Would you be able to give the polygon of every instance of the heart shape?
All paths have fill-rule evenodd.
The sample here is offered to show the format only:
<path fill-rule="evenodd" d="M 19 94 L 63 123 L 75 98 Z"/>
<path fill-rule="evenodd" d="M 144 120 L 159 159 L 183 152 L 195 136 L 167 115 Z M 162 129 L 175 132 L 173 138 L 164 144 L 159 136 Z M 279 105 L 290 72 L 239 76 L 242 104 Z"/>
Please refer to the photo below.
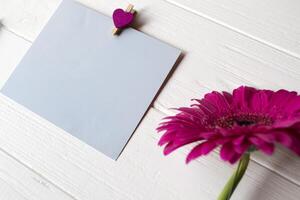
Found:
<path fill-rule="evenodd" d="M 131 24 L 134 18 L 134 14 L 130 12 L 127 12 L 122 9 L 116 9 L 113 13 L 113 21 L 116 28 L 124 28 Z"/>

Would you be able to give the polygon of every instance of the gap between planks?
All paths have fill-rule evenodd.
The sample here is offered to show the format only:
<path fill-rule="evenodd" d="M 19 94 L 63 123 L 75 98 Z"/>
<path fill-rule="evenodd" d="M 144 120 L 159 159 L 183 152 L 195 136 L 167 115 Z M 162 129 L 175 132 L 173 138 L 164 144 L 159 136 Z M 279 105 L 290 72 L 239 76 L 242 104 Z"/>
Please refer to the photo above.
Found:
<path fill-rule="evenodd" d="M 296 182 L 290 179 L 289 179 L 268 166 L 258 162 L 257 160 L 253 159 L 253 158 L 252 156 L 251 160 L 267 169 L 273 172 L 282 177 L 290 182 L 295 184 L 298 185 L 300 184 Z M 3 26 L 2 28 L 8 32 L 18 37 L 19 38 L 24 40 L 30 43 L 31 43 L 33 42 L 25 38 L 10 30 Z M 153 107 L 157 110 L 162 113 L 164 114 L 162 115 L 166 115 L 169 114 L 164 111 L 159 109 L 160 108 L 155 107 Z M 10 156 L 12 156 L 11 154 Z"/>
<path fill-rule="evenodd" d="M 251 159 L 252 161 L 261 166 L 273 172 L 279 176 L 290 182 L 299 186 L 300 186 L 300 184 L 297 182 L 284 176 L 280 173 L 266 165 L 257 161 L 252 155 Z M 8 32 L 14 35 L 19 38 L 24 40 L 30 43 L 32 43 L 33 42 L 28 39 L 27 39 L 16 33 L 8 29 L 4 26 L 2 26 L 3 29 Z M 163 109 L 158 107 L 153 104 L 155 106 L 151 107 L 156 110 L 163 115 L 166 116 L 170 114 L 169 112 L 166 112 L 166 109 L 169 109 L 164 107 Z M 11 155 L 7 152 L 0 148 L 0 150 L 1 150 L 7 154 L 14 159 L 21 163 L 28 168 L 41 176 L 46 179 L 45 177 L 44 177 L 33 169 L 23 163 L 16 158 Z M 73 197 L 70 193 L 64 192 L 67 194 L 75 199 L 77 198 Z M 53 183 L 52 184 L 54 185 L 60 189 L 60 190 L 65 191 L 63 190 Z M 48 181 L 50 182 L 49 179 Z M 216 150 L 215 152 L 217 152 Z"/>
<path fill-rule="evenodd" d="M 37 171 L 33 169 L 33 168 L 28 165 L 27 165 L 18 159 L 2 148 L 0 146 L 0 151 L 4 154 L 6 155 L 10 158 L 18 163 L 26 169 L 39 176 L 45 180 L 49 183 L 51 184 L 61 192 L 63 193 L 72 199 L 76 200 L 80 200 L 76 198 L 71 194 L 64 190 L 53 182 L 45 177 Z"/>
<path fill-rule="evenodd" d="M 97 178 L 97 182 L 93 181 L 94 178 L 99 177 L 100 170 L 102 175 L 100 175 L 101 178 L 108 181 L 104 183 L 107 184 L 116 189 L 117 186 L 123 186 L 116 183 L 122 182 L 123 179 L 123 184 L 127 183 L 128 180 L 125 173 L 125 177 L 120 176 L 120 180 L 115 181 L 115 178 L 118 175 L 118 171 L 121 172 L 122 175 L 122 170 L 135 170 L 129 166 L 132 166 L 132 164 L 135 166 L 136 165 L 139 167 L 137 169 L 141 167 L 143 174 L 142 175 L 146 177 L 139 177 L 134 176 L 134 179 L 147 178 L 144 173 L 150 172 L 150 175 L 156 171 L 154 168 L 154 172 L 151 166 L 148 166 L 152 170 L 148 171 L 146 163 L 143 163 L 143 161 L 146 161 L 147 159 L 144 160 L 145 155 L 143 153 L 148 152 L 151 158 L 152 155 L 155 156 L 152 159 L 155 159 L 151 161 L 155 161 L 156 159 L 159 159 L 157 161 L 162 161 L 162 159 L 165 160 L 160 151 L 162 151 L 158 147 L 155 147 L 152 145 L 153 142 L 148 143 L 150 146 L 145 145 L 144 142 L 146 138 L 148 140 L 149 138 L 155 138 L 153 137 L 154 133 L 149 135 L 149 133 L 145 135 L 140 132 L 145 132 L 145 129 L 147 133 L 147 127 L 151 129 L 151 132 L 154 131 L 154 127 L 158 120 L 158 118 L 163 117 L 162 115 L 158 115 L 154 113 L 158 113 L 157 110 L 153 110 L 148 113 L 151 117 L 146 117 L 145 123 L 142 123 L 141 128 L 144 128 L 142 131 L 140 130 L 136 134 L 131 142 L 131 145 L 128 146 L 128 148 L 117 164 L 118 166 L 116 164 L 104 161 L 107 159 L 103 157 L 103 159 L 99 157 L 98 153 L 96 152 L 84 151 L 84 148 L 82 148 L 81 144 L 80 146 L 76 145 L 77 142 L 74 141 L 75 144 L 73 142 L 70 145 L 65 143 L 67 141 L 65 139 L 70 137 L 67 134 L 66 135 L 60 135 L 60 133 L 56 134 L 56 128 L 54 128 L 54 125 L 52 129 L 52 125 L 49 128 L 48 125 L 51 125 L 47 123 L 45 124 L 43 121 L 46 122 L 46 121 L 39 118 L 38 116 L 33 116 L 29 110 L 18 109 L 19 106 L 12 106 L 16 104 L 14 103 L 12 105 L 8 102 L 7 108 L 9 112 L 7 114 L 10 115 L 12 114 L 17 116 L 13 118 L 21 120 L 19 121 L 20 123 L 14 122 L 19 128 L 24 129 L 24 123 L 21 121 L 26 120 L 26 123 L 31 123 L 34 126 L 35 123 L 38 126 L 41 126 L 42 129 L 40 130 L 37 129 L 34 131 L 34 127 L 31 128 L 26 131 L 19 131 L 16 128 L 15 133 L 19 132 L 21 134 L 20 137 L 27 137 L 24 135 L 27 132 L 27 134 L 31 134 L 31 130 L 33 131 L 32 134 L 38 134 L 41 130 L 45 130 L 41 132 L 44 132 L 42 135 L 46 134 L 45 131 L 48 132 L 47 134 L 52 132 L 51 137 L 47 138 L 47 141 L 58 142 L 57 137 L 63 137 L 63 142 L 61 141 L 54 145 L 57 145 L 58 149 L 64 143 L 64 145 L 67 145 L 66 150 L 70 147 L 72 151 L 67 151 L 66 158 L 69 157 L 69 159 L 66 160 L 63 158 L 64 160 L 69 162 L 71 161 L 73 168 L 70 168 L 69 170 L 83 170 L 84 171 L 79 174 L 83 175 L 84 172 L 84 177 L 86 177 L 86 181 L 89 180 L 89 183 L 91 181 L 93 184 L 97 184 L 99 188 L 100 183 L 102 182 L 101 179 Z M 38 162 L 41 162 L 39 159 L 40 156 L 43 156 L 42 160 L 46 161 L 48 159 L 44 160 L 45 155 L 51 155 L 56 153 L 59 153 L 60 156 L 61 152 L 60 149 L 55 152 L 55 150 L 49 154 L 47 152 L 46 146 L 45 149 L 42 149 L 42 153 L 33 159 L 31 156 L 32 155 L 32 150 L 39 148 L 39 146 L 35 146 L 37 141 L 40 141 L 42 139 L 42 141 L 45 140 L 43 138 L 40 138 L 37 141 L 30 140 L 26 142 L 30 142 L 31 146 L 35 146 L 29 152 L 23 152 L 23 153 L 19 152 L 21 148 L 16 149 L 16 152 L 13 151 L 14 146 L 11 142 L 16 139 L 10 138 L 8 144 L 12 144 L 13 146 L 5 145 L 6 149 L 10 149 L 13 153 L 18 154 L 18 156 L 21 156 L 22 159 L 26 162 L 26 159 L 33 162 L 33 165 L 36 165 L 37 169 L 40 170 L 51 177 L 49 177 L 52 181 L 53 179 L 59 182 L 58 183 L 67 185 L 65 185 L 66 188 L 64 188 L 65 190 L 74 190 L 77 186 L 80 183 L 75 181 L 77 184 L 74 185 L 68 185 L 68 182 L 72 180 L 73 181 L 77 178 L 72 178 L 69 180 L 67 175 L 67 182 L 64 181 L 59 181 L 59 179 L 56 178 L 62 178 L 61 175 L 65 176 L 65 170 L 67 170 L 67 167 L 65 165 L 63 166 L 64 169 L 57 171 L 57 169 L 54 166 L 56 165 L 45 165 L 44 164 L 38 164 Z M 219 160 L 220 159 L 213 155 L 206 158 L 207 160 L 203 159 L 199 161 L 200 164 L 191 164 L 189 167 L 200 167 L 202 169 L 204 167 L 204 170 L 209 168 L 203 166 L 211 166 L 212 164 L 213 167 L 221 170 L 217 173 L 222 174 L 222 177 L 210 177 L 215 180 L 217 178 L 219 180 L 218 182 L 212 181 L 215 184 L 218 185 L 223 185 L 223 179 L 228 175 L 228 173 L 224 173 L 223 170 L 227 169 L 227 171 L 230 173 L 232 166 L 226 165 Z M 272 177 L 279 177 L 271 180 L 270 182 L 274 182 L 276 180 L 279 181 L 278 183 L 286 184 L 290 186 L 286 189 L 289 190 L 290 194 L 285 195 L 284 191 L 285 191 L 284 187 L 280 186 L 280 184 L 275 187 L 280 187 L 280 191 L 275 194 L 288 197 L 289 196 L 291 199 L 294 199 L 294 197 L 291 196 L 291 191 L 293 194 L 296 191 L 296 188 L 298 188 L 298 185 L 292 184 L 284 179 L 281 178 L 274 174 Z M 240 192 L 246 192 L 245 194 L 248 192 L 252 194 L 251 190 L 248 191 L 248 186 L 251 186 L 252 190 L 258 187 L 258 184 L 261 184 L 263 182 L 262 178 L 257 177 L 257 181 L 256 178 L 251 178 L 252 176 L 247 176 L 244 182 L 240 188 Z M 79 196 L 78 199 L 86 199 L 86 196 L 84 195 L 87 192 L 90 193 L 92 188 L 94 188 L 90 185 L 89 186 L 92 188 L 86 188 L 86 190 L 82 190 L 82 188 L 79 189 L 79 191 L 76 191 L 76 194 Z M 184 156 L 178 156 L 173 157 L 178 160 L 173 164 L 178 163 L 177 167 L 184 169 L 184 172 L 189 169 L 183 163 L 178 163 L 179 161 L 182 161 L 184 159 Z M 252 174 L 254 172 L 260 174 L 264 171 L 266 172 L 270 170 L 260 166 L 258 169 L 260 170 L 257 171 L 253 169 L 256 169 L 256 167 L 250 169 L 249 173 Z M 85 161 L 91 161 L 90 158 L 85 159 L 88 154 L 85 153 L 91 153 L 91 158 L 96 158 L 94 156 L 97 156 L 100 159 L 97 161 L 97 159 L 95 160 L 95 163 L 85 163 Z M 75 161 L 73 156 L 76 156 L 77 159 L 77 155 L 82 162 L 80 167 L 76 165 L 76 166 L 73 166 L 76 163 L 72 162 L 72 160 Z M 113 167 L 107 169 L 107 172 L 112 173 L 113 176 L 111 180 L 105 178 L 109 178 L 109 174 L 102 174 L 103 172 L 101 171 L 109 166 Z M 168 171 L 165 164 L 169 162 L 167 161 L 164 164 L 163 162 L 160 162 L 161 166 L 156 169 L 158 169 L 164 173 L 164 168 Z M 216 187 L 210 184 L 210 185 L 207 185 L 208 191 L 207 195 L 211 192 L 215 195 L 215 192 L 217 191 L 210 191 L 209 188 L 214 188 L 214 190 L 218 190 Z M 54 157 L 50 156 L 50 159 L 47 162 L 50 162 L 51 158 L 56 160 L 58 158 L 57 155 L 54 155 Z M 131 163 L 131 161 L 137 159 L 138 162 L 141 159 L 142 163 Z M 158 184 L 155 184 L 155 182 L 149 182 L 154 184 L 149 186 L 155 187 L 158 191 L 157 186 L 154 186 Z M 132 191 L 130 187 L 124 190 L 127 190 L 127 192 L 130 192 L 131 195 Z M 162 176 L 158 179 L 158 181 L 164 181 L 164 178 Z M 118 192 L 119 195 L 124 195 L 126 191 L 122 192 L 121 194 L 119 194 L 120 192 L 119 190 L 115 191 Z M 74 149 L 73 147 L 77 146 L 80 147 L 80 149 Z M 254 161 L 252 166 L 258 166 Z M 144 125 L 148 123 L 152 124 L 150 127 L 148 125 Z M 82 155 L 78 151 L 84 151 Z M 265 192 L 268 191 L 267 188 L 263 189 Z M 154 178 L 151 176 L 149 180 L 152 180 Z M 140 152 L 142 147 L 144 152 Z M 165 180 L 172 179 L 172 177 L 170 177 Z M 14 111 L 10 114 L 9 110 Z M 172 174 L 167 173 L 165 175 L 171 175 Z M 272 184 L 268 186 L 273 188 Z M 142 192 L 140 195 L 142 195 L 146 191 Z M 48 150 L 50 149 L 51 146 L 48 146 Z M 97 195 L 102 195 L 103 194 L 97 193 Z M 187 148 L 184 148 L 183 150 L 186 151 Z M 203 182 L 202 184 L 205 185 L 207 184 Z M 164 192 L 162 190 L 159 190 L 160 192 Z M 186 178 L 191 177 L 188 175 Z M 4 100 L 3 103 L 6 104 Z M 129 162 L 129 164 L 124 164 Z M 165 187 L 165 189 L 170 187 Z M 151 149 L 148 149 L 151 146 Z M 59 157 L 59 160 L 62 159 Z M 6 109 L 3 110 L 5 112 Z M 46 131 L 46 129 L 50 129 Z M 52 138 L 52 136 L 56 138 Z M 180 150 L 180 154 L 182 154 Z M 30 156 L 30 158 L 26 156 Z M 175 180 L 176 178 L 173 177 Z M 193 180 L 196 181 L 197 179 Z M 169 186 L 173 187 L 172 185 Z M 3 100 L 7 98 L 2 99 Z M 152 152 L 152 149 L 154 152 Z M 170 158 L 172 160 L 172 157 Z M 79 169 L 76 169 L 78 167 Z M 178 183 L 176 187 L 178 186 Z M 77 192 L 80 192 L 80 194 Z M 207 199 L 212 199 L 212 198 Z"/>
<path fill-rule="evenodd" d="M 209 16 L 205 14 L 195 10 L 191 8 L 176 2 L 172 0 L 163 0 L 167 3 L 171 5 L 175 6 L 184 10 L 188 12 L 203 18 L 210 21 L 214 23 L 230 30 L 237 33 L 249 38 L 255 41 L 270 47 L 276 50 L 293 57 L 300 60 L 300 55 L 297 54 L 272 43 L 255 36 L 252 35 L 239 29 L 229 25 L 219 20 Z"/>
<path fill-rule="evenodd" d="M 23 38 L 22 36 L 21 38 Z M 267 169 L 269 169 L 268 167 Z M 232 30 L 232 29 L 231 28 L 231 30 Z M 25 40 L 26 40 L 26 39 L 25 38 Z"/>
<path fill-rule="evenodd" d="M 300 184 L 299 183 L 284 176 L 280 173 L 266 165 L 265 165 L 262 163 L 261 163 L 251 156 L 250 158 L 252 162 L 254 162 L 262 167 L 266 168 L 267 169 L 276 174 L 287 181 L 300 187 Z M 171 113 L 168 113 L 161 109 L 155 106 L 153 106 L 153 109 L 157 111 L 157 112 L 162 114 L 164 117 L 169 115 Z M 190 151 L 191 149 L 191 148 L 185 148 L 185 152 L 187 155 L 189 149 Z M 219 154 L 219 151 L 218 150 L 214 150 L 213 153 L 217 155 Z"/>
<path fill-rule="evenodd" d="M 32 44 L 34 42 L 17 33 L 12 30 L 11 30 L 7 27 L 5 25 L 1 24 L 0 29 L 1 32 L 3 30 L 8 32 L 14 35 L 19 38 L 24 40 Z"/>

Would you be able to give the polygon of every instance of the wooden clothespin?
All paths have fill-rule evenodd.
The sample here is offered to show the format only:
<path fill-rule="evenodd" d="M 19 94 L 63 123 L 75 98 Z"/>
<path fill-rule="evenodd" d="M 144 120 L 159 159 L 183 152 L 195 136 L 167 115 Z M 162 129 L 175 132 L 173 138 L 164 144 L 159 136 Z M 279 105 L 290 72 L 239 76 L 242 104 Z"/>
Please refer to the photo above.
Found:
<path fill-rule="evenodd" d="M 122 30 L 123 29 L 127 27 L 133 22 L 136 11 L 133 8 L 135 7 L 131 4 L 129 4 L 125 11 L 122 9 L 116 9 L 113 13 L 113 20 L 115 27 L 113 30 L 112 34 L 115 35 L 119 35 Z"/>

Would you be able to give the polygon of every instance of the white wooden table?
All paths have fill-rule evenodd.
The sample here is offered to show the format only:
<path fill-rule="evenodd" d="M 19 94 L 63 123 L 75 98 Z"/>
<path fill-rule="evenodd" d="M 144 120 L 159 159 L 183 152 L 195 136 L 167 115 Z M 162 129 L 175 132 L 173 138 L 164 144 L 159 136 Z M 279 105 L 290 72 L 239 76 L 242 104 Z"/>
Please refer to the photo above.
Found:
<path fill-rule="evenodd" d="M 182 49 L 185 53 L 183 60 L 145 117 L 117 162 L 113 161 L 41 118 L 0 95 L 0 200 L 7 200 L 110 200 L 114 199 L 121 200 L 214 200 L 233 170 L 233 167 L 220 161 L 217 152 L 193 162 L 187 166 L 184 163 L 185 157 L 191 146 L 186 147 L 167 157 L 162 156 L 162 149 L 156 145 L 159 137 L 155 130 L 161 118 L 172 113 L 168 108 L 189 105 L 191 98 L 199 97 L 211 90 L 231 90 L 240 85 L 247 85 L 263 88 L 277 89 L 284 88 L 300 92 L 300 0 L 148 0 L 131 0 L 139 11 L 138 22 L 138 29 Z M 0 88 L 3 85 L 59 4 L 60 0 L 0 0 L 0 18 L 3 25 L 0 29 Z M 234 195 L 235 200 L 300 200 L 300 159 L 283 148 L 278 148 L 274 156 L 270 157 L 257 153 L 253 156 L 247 173 Z M 128 2 L 119 0 L 81 0 L 82 3 L 108 15 L 117 7 L 126 7 Z"/>

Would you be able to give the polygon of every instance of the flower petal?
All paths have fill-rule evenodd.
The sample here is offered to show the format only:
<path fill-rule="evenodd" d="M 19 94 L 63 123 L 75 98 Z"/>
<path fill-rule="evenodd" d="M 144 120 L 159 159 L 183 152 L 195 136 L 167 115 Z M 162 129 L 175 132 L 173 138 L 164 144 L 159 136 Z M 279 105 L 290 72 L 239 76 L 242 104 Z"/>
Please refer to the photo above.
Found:
<path fill-rule="evenodd" d="M 295 115 L 299 116 L 300 108 L 300 96 L 296 96 L 296 97 L 290 99 L 289 103 L 287 105 L 284 110 L 289 114 L 287 115 Z"/>
<path fill-rule="evenodd" d="M 225 161 L 226 161 L 230 160 L 234 155 L 235 153 L 233 146 L 229 143 L 225 143 L 227 144 L 222 145 L 220 153 L 221 158 Z"/>
<path fill-rule="evenodd" d="M 241 158 L 242 154 L 237 153 L 233 154 L 233 155 L 230 159 L 230 161 L 229 159 L 230 164 L 234 164 L 235 163 Z"/>
<path fill-rule="evenodd" d="M 236 152 L 234 146 L 232 144 L 228 143 L 224 144 L 221 148 L 221 150 L 220 154 L 221 158 L 225 161 L 227 161 L 232 164 L 234 164 L 237 160 L 238 162 L 239 158 L 243 155 L 240 153 Z"/>
<path fill-rule="evenodd" d="M 287 147 L 289 147 L 293 144 L 293 140 L 291 136 L 287 133 L 283 132 L 278 132 L 277 134 L 276 132 L 275 138 L 276 136 L 276 141 L 281 144 Z"/>
<path fill-rule="evenodd" d="M 251 102 L 251 107 L 252 111 L 257 112 L 265 112 L 265 110 L 267 110 L 271 96 L 272 96 L 273 92 L 268 90 L 261 90 L 255 93 L 254 92 L 252 99 L 250 100 Z"/>
<path fill-rule="evenodd" d="M 257 91 L 256 89 L 251 87 L 241 86 L 233 91 L 233 105 L 236 109 L 238 111 L 249 111 L 250 106 L 250 102 L 249 101 Z"/>
<path fill-rule="evenodd" d="M 295 92 L 291 92 L 282 89 L 277 91 L 273 94 L 271 99 L 270 100 L 268 108 L 270 114 L 276 116 L 279 114 L 283 114 L 282 112 L 284 111 L 287 105 L 289 105 L 290 101 L 297 96 L 297 93 Z"/>
<path fill-rule="evenodd" d="M 204 142 L 200 144 L 199 144 L 191 150 L 191 151 L 188 155 L 186 159 L 186 163 L 188 163 L 192 160 L 193 160 L 203 155 L 207 155 L 209 153 L 214 149 L 215 149 L 217 145 L 216 144 L 215 142 L 211 141 L 207 142 Z"/>
<path fill-rule="evenodd" d="M 201 141 L 202 139 L 196 136 L 194 136 L 190 137 L 184 138 L 180 140 L 176 139 L 174 139 L 167 144 L 164 149 L 164 155 L 168 155 L 169 154 L 175 150 L 183 146 L 197 141 Z"/>
<path fill-rule="evenodd" d="M 241 145 L 244 141 L 246 137 L 245 135 L 242 135 L 240 136 L 235 139 L 233 139 L 232 143 L 235 145 Z"/>
<path fill-rule="evenodd" d="M 165 133 L 160 139 L 158 143 L 159 146 L 162 146 L 170 142 L 175 136 L 174 131 L 170 131 L 170 132 Z"/>
<path fill-rule="evenodd" d="M 274 148 L 275 148 L 273 143 L 270 143 L 263 140 L 257 137 L 250 137 L 249 140 L 258 148 L 256 149 L 262 150 L 265 154 L 269 155 L 273 154 L 274 150 Z"/>
<path fill-rule="evenodd" d="M 244 153 L 248 150 L 251 145 L 250 143 L 246 142 L 243 143 L 239 145 L 235 145 L 234 148 L 235 152 L 240 153 L 238 154 L 243 154 Z"/>
<path fill-rule="evenodd" d="M 205 100 L 211 103 L 216 109 L 217 114 L 225 114 L 231 111 L 231 107 L 227 99 L 221 93 L 214 91 L 213 92 L 206 94 L 204 98 L 205 98 Z"/>
<path fill-rule="evenodd" d="M 280 90 L 276 92 L 269 90 L 260 90 L 250 87 L 242 86 L 234 90 L 232 94 L 225 92 L 222 93 L 214 91 L 205 95 L 201 100 L 196 99 L 196 103 L 189 107 L 183 107 L 176 110 L 180 112 L 174 116 L 166 117 L 156 130 L 159 132 L 164 132 L 159 142 L 159 145 L 166 145 L 163 153 L 168 154 L 180 147 L 193 142 L 203 142 L 192 149 L 185 162 L 189 162 L 198 157 L 209 153 L 218 146 L 221 146 L 220 156 L 223 160 L 234 163 L 252 146 L 266 154 L 271 155 L 274 151 L 275 143 L 280 143 L 300 156 L 300 96 L 295 92 L 291 92 L 284 90 Z"/>

